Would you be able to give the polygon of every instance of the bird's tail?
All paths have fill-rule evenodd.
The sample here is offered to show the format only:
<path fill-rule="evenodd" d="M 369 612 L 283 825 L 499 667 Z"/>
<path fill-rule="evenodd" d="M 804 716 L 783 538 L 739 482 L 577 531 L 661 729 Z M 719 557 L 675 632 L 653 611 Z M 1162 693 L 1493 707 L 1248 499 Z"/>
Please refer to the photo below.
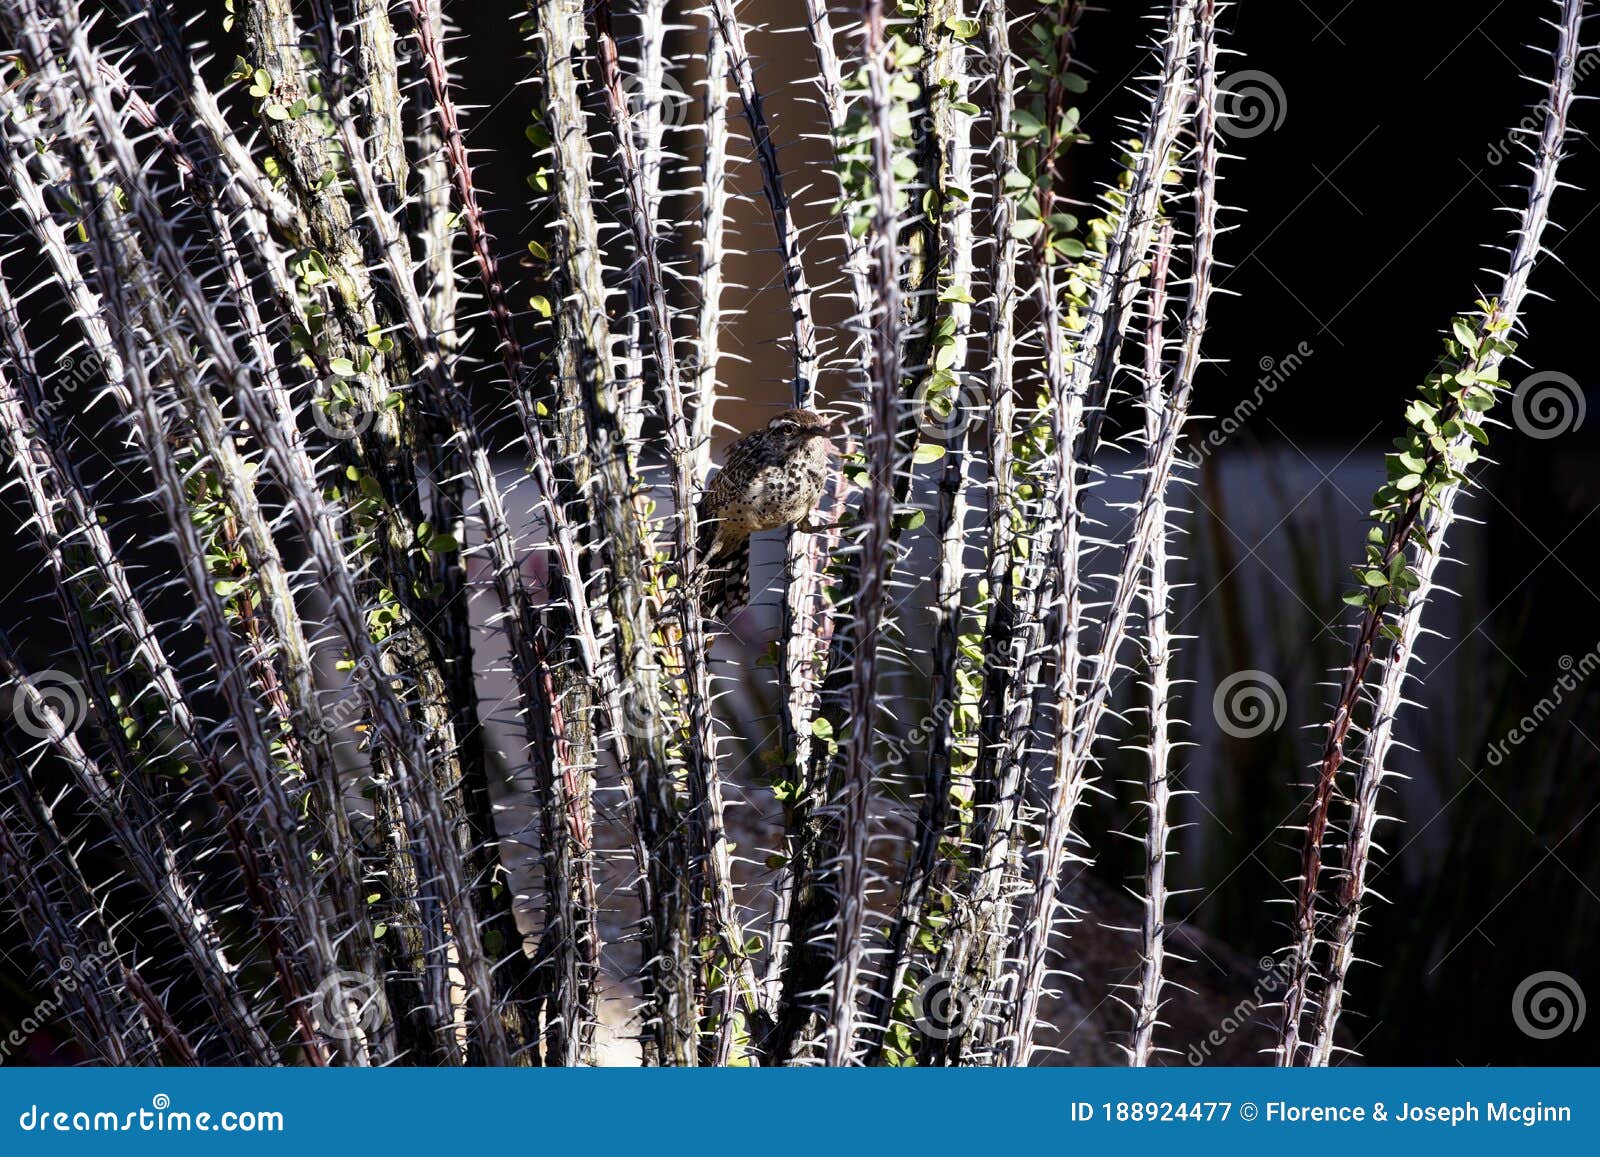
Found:
<path fill-rule="evenodd" d="M 750 593 L 750 545 L 747 537 L 721 554 L 704 557 L 705 580 L 701 592 L 701 608 L 705 615 L 723 620 L 748 604 Z"/>

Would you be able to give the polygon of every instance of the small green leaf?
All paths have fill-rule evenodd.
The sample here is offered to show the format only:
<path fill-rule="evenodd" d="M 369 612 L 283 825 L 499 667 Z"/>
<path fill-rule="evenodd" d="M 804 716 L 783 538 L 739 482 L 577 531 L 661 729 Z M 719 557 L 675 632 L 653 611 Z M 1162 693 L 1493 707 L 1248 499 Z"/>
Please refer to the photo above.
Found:
<path fill-rule="evenodd" d="M 1013 111 L 1014 135 L 1024 138 L 1030 138 L 1037 135 L 1043 131 L 1043 126 L 1033 114 L 1023 109 L 1017 109 Z"/>

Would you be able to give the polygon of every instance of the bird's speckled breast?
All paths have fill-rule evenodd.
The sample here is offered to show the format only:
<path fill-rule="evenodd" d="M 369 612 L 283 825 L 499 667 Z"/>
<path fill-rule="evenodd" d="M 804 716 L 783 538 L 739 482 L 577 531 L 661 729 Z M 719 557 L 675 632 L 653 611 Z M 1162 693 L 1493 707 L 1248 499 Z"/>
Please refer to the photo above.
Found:
<path fill-rule="evenodd" d="M 825 439 L 806 438 L 801 445 L 786 447 L 756 467 L 742 491 L 735 496 L 724 516 L 750 532 L 771 530 L 806 518 L 820 499 L 827 472 L 827 448 Z"/>

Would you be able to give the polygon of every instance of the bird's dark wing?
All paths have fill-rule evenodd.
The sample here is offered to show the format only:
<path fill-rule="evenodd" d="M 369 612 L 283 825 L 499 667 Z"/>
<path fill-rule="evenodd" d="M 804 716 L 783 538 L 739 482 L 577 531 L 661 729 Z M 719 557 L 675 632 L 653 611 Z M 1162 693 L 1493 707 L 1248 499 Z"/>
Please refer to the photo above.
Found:
<path fill-rule="evenodd" d="M 715 559 L 702 559 L 705 581 L 701 594 L 702 612 L 711 617 L 726 620 L 730 615 L 748 604 L 750 595 L 750 544 L 747 538 L 739 541 L 731 550 Z"/>
<path fill-rule="evenodd" d="M 723 485 L 742 485 L 744 480 L 758 467 L 759 461 L 766 453 L 763 437 L 759 431 L 741 438 L 731 445 L 726 453 L 723 467 L 716 481 Z"/>
<path fill-rule="evenodd" d="M 697 511 L 698 533 L 697 540 L 699 556 L 703 562 L 708 558 L 716 537 L 718 519 L 758 467 L 760 455 L 759 440 L 755 435 L 746 435 L 729 447 L 722 467 L 708 484 Z"/>

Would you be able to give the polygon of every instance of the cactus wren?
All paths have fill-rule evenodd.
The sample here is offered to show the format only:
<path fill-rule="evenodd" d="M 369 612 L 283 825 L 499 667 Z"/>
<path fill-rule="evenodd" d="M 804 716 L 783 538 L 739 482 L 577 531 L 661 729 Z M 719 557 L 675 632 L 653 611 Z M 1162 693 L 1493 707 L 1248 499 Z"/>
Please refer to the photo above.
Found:
<path fill-rule="evenodd" d="M 787 409 L 774 416 L 764 428 L 741 437 L 727 452 L 725 464 L 709 485 L 699 507 L 699 554 L 703 577 L 702 606 L 708 615 L 724 617 L 749 602 L 750 534 L 805 521 L 819 502 L 827 478 L 830 424 L 825 417 L 805 409 Z"/>

